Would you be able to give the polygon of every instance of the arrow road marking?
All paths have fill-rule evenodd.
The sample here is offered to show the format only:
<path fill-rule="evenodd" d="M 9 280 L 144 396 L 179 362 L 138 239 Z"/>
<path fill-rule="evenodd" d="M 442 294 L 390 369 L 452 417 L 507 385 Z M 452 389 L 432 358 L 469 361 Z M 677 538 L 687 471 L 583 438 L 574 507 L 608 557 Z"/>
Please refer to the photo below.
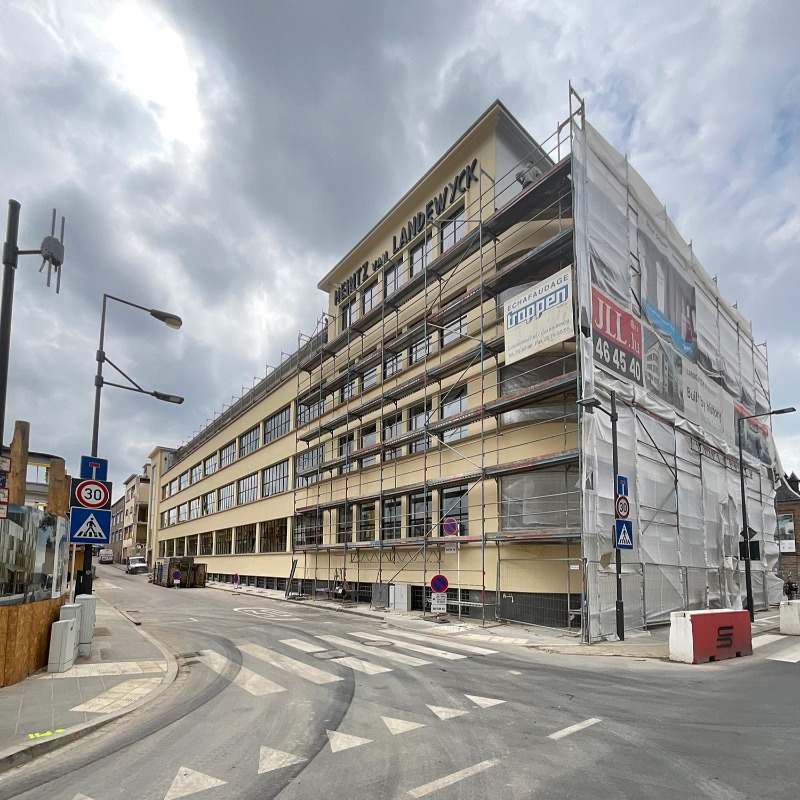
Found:
<path fill-rule="evenodd" d="M 482 697 L 478 696 L 464 695 L 470 700 L 481 708 L 487 708 L 507 702 L 503 700 Z"/>
<path fill-rule="evenodd" d="M 446 720 L 468 714 L 468 711 L 430 705 L 426 706 L 442 720 Z"/>
<path fill-rule="evenodd" d="M 227 784 L 226 782 L 208 775 L 181 766 L 164 800 L 175 800 L 207 789 Z"/>
<path fill-rule="evenodd" d="M 298 756 L 288 753 L 263 746 L 260 749 L 260 754 L 258 774 L 261 774 L 306 761 L 306 758 Z"/>
<path fill-rule="evenodd" d="M 425 727 L 423 723 L 418 723 L 382 716 L 381 718 L 389 730 L 394 736 L 408 731 Z"/>
<path fill-rule="evenodd" d="M 334 753 L 369 743 L 373 740 L 352 735 L 341 733 L 337 731 L 326 730 L 329 739 L 331 750 Z"/>

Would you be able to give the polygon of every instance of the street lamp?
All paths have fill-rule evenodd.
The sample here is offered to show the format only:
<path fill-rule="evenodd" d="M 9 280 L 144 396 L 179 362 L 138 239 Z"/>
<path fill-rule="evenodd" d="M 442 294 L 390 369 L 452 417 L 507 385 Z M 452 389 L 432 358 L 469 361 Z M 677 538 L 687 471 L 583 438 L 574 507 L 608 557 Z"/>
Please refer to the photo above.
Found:
<path fill-rule="evenodd" d="M 106 385 L 148 395 L 165 402 L 180 404 L 184 402 L 183 397 L 158 391 L 148 391 L 144 389 L 107 357 L 104 351 L 104 341 L 107 301 L 112 300 L 145 311 L 171 328 L 178 329 L 183 325 L 180 317 L 171 313 L 146 307 L 121 298 L 104 293 L 103 298 L 99 344 L 96 355 L 97 369 L 94 383 L 95 387 L 95 394 L 92 435 L 91 456 L 96 458 L 98 451 L 100 403 L 102 386 Z M 92 592 L 91 566 L 92 558 L 92 544 L 86 544 L 84 551 L 84 566 L 82 586 L 78 587 L 78 591 L 88 594 Z M 128 381 L 130 385 L 109 382 L 103 379 L 103 363 L 107 363 Z"/>
<path fill-rule="evenodd" d="M 746 598 L 746 606 L 752 623 L 754 619 L 754 608 L 751 573 L 751 543 L 746 504 L 746 493 L 743 457 L 743 422 L 752 419 L 792 413 L 797 410 L 793 407 L 788 407 L 757 414 L 741 417 L 737 420 L 738 432 L 739 466 L 740 476 L 742 511 L 742 521 L 743 525 L 742 534 L 744 539 Z"/>
<path fill-rule="evenodd" d="M 607 414 L 611 421 L 612 443 L 612 459 L 613 481 L 612 503 L 617 494 L 617 479 L 619 470 L 618 453 L 617 423 L 619 419 L 616 404 L 616 390 L 610 390 L 610 402 L 611 408 L 610 412 L 604 409 L 599 398 L 591 397 L 580 400 L 576 403 L 590 413 L 596 408 Z M 612 535 L 615 545 L 616 585 L 616 631 L 619 641 L 624 641 L 624 609 L 621 573 L 621 549 L 617 546 L 615 530 L 612 525 Z"/>

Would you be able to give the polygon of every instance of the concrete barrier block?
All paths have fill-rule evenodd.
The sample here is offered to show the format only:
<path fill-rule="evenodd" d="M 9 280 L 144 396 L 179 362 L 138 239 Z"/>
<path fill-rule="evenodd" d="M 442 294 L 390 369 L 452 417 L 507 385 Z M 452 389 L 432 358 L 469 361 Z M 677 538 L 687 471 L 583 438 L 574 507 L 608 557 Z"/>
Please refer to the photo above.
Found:
<path fill-rule="evenodd" d="M 703 610 L 675 612 L 671 613 L 670 646 L 670 660 L 686 663 L 704 663 L 748 655 L 752 655 L 752 634 L 749 613 L 744 610 Z"/>
<path fill-rule="evenodd" d="M 77 631 L 75 619 L 65 619 L 53 623 L 51 627 L 51 634 L 47 670 L 51 673 L 65 672 L 73 666 L 75 658 Z"/>
<path fill-rule="evenodd" d="M 792 600 L 790 601 L 782 601 L 780 605 L 780 633 L 786 635 L 800 635 L 800 600 Z"/>

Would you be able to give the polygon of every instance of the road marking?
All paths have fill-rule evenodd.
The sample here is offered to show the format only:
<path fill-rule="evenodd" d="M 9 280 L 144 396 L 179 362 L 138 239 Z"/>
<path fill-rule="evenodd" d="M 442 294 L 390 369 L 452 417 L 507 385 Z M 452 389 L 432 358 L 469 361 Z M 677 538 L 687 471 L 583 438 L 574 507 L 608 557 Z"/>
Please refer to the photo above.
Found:
<path fill-rule="evenodd" d="M 779 634 L 762 634 L 752 638 L 752 648 L 756 649 L 760 647 L 785 638 Z"/>
<path fill-rule="evenodd" d="M 192 621 L 197 622 L 198 620 L 194 618 L 191 618 L 190 616 L 189 620 Z"/>
<path fill-rule="evenodd" d="M 496 654 L 498 651 L 448 640 L 445 645 L 452 649 L 475 655 L 487 655 Z M 442 644 L 441 640 L 431 636 L 402 631 L 394 631 L 392 636 L 397 636 L 425 642 L 432 644 Z"/>
<path fill-rule="evenodd" d="M 356 643 L 350 641 L 336 636 L 320 636 L 318 638 L 341 647 L 367 653 L 376 657 L 403 664 L 410 666 L 421 666 L 432 662 L 394 652 L 387 652 L 385 648 L 371 647 Z"/>
<path fill-rule="evenodd" d="M 211 788 L 227 784 L 226 782 L 208 775 L 189 769 L 181 766 L 169 790 L 163 800 L 174 800 Z"/>
<path fill-rule="evenodd" d="M 307 761 L 306 758 L 270 748 L 262 746 L 260 749 L 260 754 L 258 774 L 262 774 L 268 772 Z"/>
<path fill-rule="evenodd" d="M 425 725 L 421 723 L 417 723 L 388 717 L 381 716 L 382 720 L 393 735 L 397 735 L 408 731 L 425 727 Z"/>
<path fill-rule="evenodd" d="M 234 608 L 233 611 L 262 619 L 271 620 L 278 619 L 284 621 L 302 621 L 300 617 L 292 615 L 292 613 L 277 609 L 255 608 Z"/>
<path fill-rule="evenodd" d="M 91 800 L 93 799 L 81 793 L 78 794 L 77 793 L 73 799 L 74 800 Z"/>
<path fill-rule="evenodd" d="M 110 589 L 117 590 L 121 588 L 121 587 L 110 583 L 105 580 L 101 583 L 99 588 L 104 589 Z"/>
<path fill-rule="evenodd" d="M 507 702 L 503 700 L 482 697 L 478 696 L 464 695 L 470 700 L 481 708 L 487 708 Z"/>
<path fill-rule="evenodd" d="M 316 684 L 324 684 L 342 681 L 341 677 L 308 665 L 284 655 L 272 651 L 253 643 L 238 645 L 239 650 L 269 664 L 296 676 Z"/>
<path fill-rule="evenodd" d="M 602 721 L 598 718 L 591 718 L 579 723 L 568 727 L 549 735 L 549 738 L 557 740 L 589 727 Z"/>
<path fill-rule="evenodd" d="M 370 641 L 375 641 L 391 643 L 400 648 L 425 655 L 429 655 L 441 658 L 447 660 L 461 660 L 468 657 L 463 654 L 459 654 L 415 644 L 401 640 L 387 637 L 377 636 L 373 636 L 368 633 L 360 632 L 350 632 L 349 635 L 366 639 Z"/>
<path fill-rule="evenodd" d="M 797 663 L 800 659 L 800 644 L 788 648 L 774 655 L 767 656 L 768 660 L 780 661 L 790 663 Z"/>
<path fill-rule="evenodd" d="M 528 639 L 509 637 L 504 637 L 487 634 L 480 634 L 473 633 L 469 634 L 464 634 L 463 637 L 474 641 L 490 642 L 500 644 L 506 644 L 523 645 L 531 643 Z"/>
<path fill-rule="evenodd" d="M 286 691 L 285 688 L 253 672 L 245 667 L 240 667 L 237 675 L 233 678 L 232 683 L 238 686 L 254 696 L 261 696 Z M 212 650 L 200 651 L 201 661 L 213 671 L 223 676 L 234 667 L 239 667 L 235 663 Z"/>
<path fill-rule="evenodd" d="M 136 679 L 124 681 L 99 695 L 70 709 L 71 711 L 95 713 L 104 713 L 119 710 L 137 701 L 148 694 L 162 682 L 162 678 L 150 678 L 148 679 Z"/>
<path fill-rule="evenodd" d="M 448 708 L 439 706 L 427 705 L 428 708 L 442 720 L 446 720 L 468 714 L 468 711 Z"/>
<path fill-rule="evenodd" d="M 94 664 L 76 664 L 68 670 L 62 673 L 55 673 L 39 676 L 40 679 L 49 680 L 55 679 L 89 677 L 165 672 L 167 668 L 166 661 L 107 662 Z"/>
<path fill-rule="evenodd" d="M 331 750 L 334 753 L 369 743 L 373 740 L 334 731 L 326 730 L 328 736 Z"/>
<path fill-rule="evenodd" d="M 422 797 L 430 794 L 444 787 L 449 786 L 486 770 L 494 766 L 500 762 L 500 759 L 491 759 L 472 766 L 408 791 L 409 795 L 416 798 Z"/>
<path fill-rule="evenodd" d="M 356 671 L 371 675 L 384 673 L 393 671 L 390 668 L 373 664 L 368 661 L 354 657 L 340 657 L 330 659 L 330 661 L 346 666 Z M 312 644 L 303 640 L 295 639 L 288 639 L 286 640 L 281 640 L 281 643 L 310 654 L 324 652 L 327 648 Z"/>

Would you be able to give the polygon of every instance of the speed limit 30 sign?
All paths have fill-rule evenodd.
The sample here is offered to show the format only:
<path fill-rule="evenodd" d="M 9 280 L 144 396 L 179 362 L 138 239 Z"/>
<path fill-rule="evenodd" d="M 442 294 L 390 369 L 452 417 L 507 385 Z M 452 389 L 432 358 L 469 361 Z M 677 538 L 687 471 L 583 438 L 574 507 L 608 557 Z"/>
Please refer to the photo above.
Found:
<path fill-rule="evenodd" d="M 620 495 L 616 499 L 616 518 L 621 519 L 628 519 L 630 512 L 630 503 L 627 496 Z"/>
<path fill-rule="evenodd" d="M 100 510 L 111 509 L 111 483 L 109 482 L 92 479 L 73 478 L 71 482 L 71 492 L 70 507 L 86 508 L 94 510 Z"/>

